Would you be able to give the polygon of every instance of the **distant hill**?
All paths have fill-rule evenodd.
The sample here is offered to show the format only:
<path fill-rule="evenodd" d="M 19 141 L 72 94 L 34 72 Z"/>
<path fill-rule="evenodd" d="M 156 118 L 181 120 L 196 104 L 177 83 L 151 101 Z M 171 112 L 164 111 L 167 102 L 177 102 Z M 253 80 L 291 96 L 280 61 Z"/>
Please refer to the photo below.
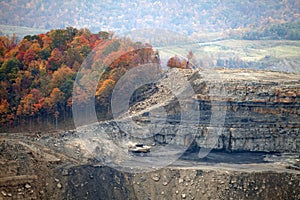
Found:
<path fill-rule="evenodd" d="M 5 35 L 10 36 L 14 34 L 16 34 L 18 37 L 18 39 L 22 39 L 24 36 L 29 35 L 33 35 L 38 34 L 44 32 L 48 32 L 44 29 L 32 28 L 20 26 L 1 25 L 0 25 L 0 35 Z"/>
<path fill-rule="evenodd" d="M 298 40 L 300 40 L 300 20 L 298 20 L 298 21 L 280 24 L 274 25 L 272 25 L 268 27 L 261 28 L 257 30 L 252 30 L 245 33 L 242 37 L 244 39 L 250 40 L 265 39 L 271 39 L 275 40 L 279 39 Z"/>
<path fill-rule="evenodd" d="M 294 0 L 284 0 L 280 1 L 276 0 L 263 1 L 257 0 L 246 0 L 242 1 L 230 0 L 222 1 L 220 0 L 206 1 L 193 0 L 181 1 L 177 0 L 157 1 L 151 1 L 147 0 L 141 1 L 135 0 L 131 1 L 121 0 L 116 1 L 112 0 L 103 1 L 91 0 L 68 0 L 64 1 L 54 0 L 6 0 L 0 2 L 0 24 L 6 25 L 23 26 L 49 30 L 50 29 L 63 28 L 70 26 L 80 28 L 85 27 L 89 28 L 92 32 L 97 32 L 100 30 L 112 30 L 116 32 L 125 32 L 134 29 L 155 28 L 166 29 L 191 35 L 201 32 L 215 32 L 233 29 L 242 29 L 246 27 L 256 28 L 261 26 L 291 22 L 300 17 L 299 16 L 300 1 Z"/>

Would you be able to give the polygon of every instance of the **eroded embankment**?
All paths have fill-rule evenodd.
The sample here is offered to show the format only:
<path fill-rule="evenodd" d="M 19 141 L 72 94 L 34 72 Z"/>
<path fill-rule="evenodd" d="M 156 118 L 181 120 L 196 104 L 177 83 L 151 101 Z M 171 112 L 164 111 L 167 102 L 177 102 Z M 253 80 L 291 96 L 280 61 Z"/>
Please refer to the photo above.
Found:
<path fill-rule="evenodd" d="M 140 174 L 134 174 L 120 173 L 110 168 L 103 167 L 82 166 L 70 169 L 71 176 L 68 179 L 69 187 L 66 194 L 69 197 L 84 199 L 178 199 L 299 199 L 300 191 L 299 187 L 300 181 L 300 175 L 286 172 L 258 171 L 254 171 L 250 172 L 246 170 L 239 171 L 219 169 L 213 169 L 197 167 L 188 168 L 180 167 L 170 167 L 153 172 Z"/>
<path fill-rule="evenodd" d="M 1 139 L 0 190 L 1 199 L 300 199 L 300 172 L 296 170 L 288 169 L 288 164 L 280 162 L 259 164 L 260 163 L 244 164 L 212 164 L 187 161 L 179 161 L 170 166 L 163 169 L 154 169 L 150 172 L 137 174 L 117 171 L 118 170 L 89 161 L 82 160 L 73 158 L 69 155 L 64 154 L 55 150 L 51 151 L 45 147 L 39 146 L 36 141 L 29 142 L 28 138 L 20 139 Z"/>

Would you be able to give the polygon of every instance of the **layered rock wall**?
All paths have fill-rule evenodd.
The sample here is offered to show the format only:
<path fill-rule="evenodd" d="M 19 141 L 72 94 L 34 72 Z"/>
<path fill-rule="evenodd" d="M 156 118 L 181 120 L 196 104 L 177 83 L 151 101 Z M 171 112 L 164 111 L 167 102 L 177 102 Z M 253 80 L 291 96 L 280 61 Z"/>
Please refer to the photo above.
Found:
<path fill-rule="evenodd" d="M 152 113 L 152 121 L 148 120 L 155 127 L 152 133 L 154 137 L 154 141 L 161 144 L 175 143 L 185 145 L 191 143 L 196 137 L 197 144 L 201 147 L 207 147 L 207 138 L 215 132 L 219 133 L 213 137 L 218 137 L 218 141 L 214 148 L 232 151 L 256 151 L 279 152 L 300 152 L 300 78 L 299 74 L 246 70 L 231 70 L 221 69 L 212 71 L 177 71 L 172 73 L 183 73 L 193 88 L 195 96 L 186 98 L 184 103 L 189 109 L 196 103 L 198 106 L 199 121 L 195 122 L 181 123 L 181 118 L 182 112 L 188 112 L 185 107 L 180 107 L 180 103 L 165 85 L 170 81 L 171 73 L 159 83 L 157 92 L 143 101 L 138 103 L 131 108 L 131 113 L 138 120 L 137 114 L 141 116 L 147 113 L 155 112 L 150 108 L 161 104 L 168 114 L 167 122 L 159 122 L 159 118 L 155 119 L 155 114 Z M 216 109 L 222 110 L 217 114 L 221 115 L 223 122 L 217 126 L 212 122 L 213 112 L 218 112 Z M 182 85 L 178 79 L 179 89 Z"/>

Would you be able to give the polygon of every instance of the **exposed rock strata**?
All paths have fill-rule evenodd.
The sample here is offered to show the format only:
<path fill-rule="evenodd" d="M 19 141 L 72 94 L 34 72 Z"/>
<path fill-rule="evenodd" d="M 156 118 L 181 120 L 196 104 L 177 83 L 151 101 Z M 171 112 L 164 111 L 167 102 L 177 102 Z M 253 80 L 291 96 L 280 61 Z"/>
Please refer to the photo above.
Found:
<path fill-rule="evenodd" d="M 199 104 L 199 126 L 193 128 L 193 122 L 188 123 L 185 128 L 173 122 L 180 122 L 180 113 L 185 111 L 185 108 L 180 106 L 177 99 L 172 95 L 166 86 L 166 81 L 170 81 L 168 77 L 162 80 L 158 85 L 159 90 L 148 99 L 135 105 L 131 109 L 132 115 L 136 115 L 151 111 L 151 107 L 155 107 L 159 104 L 167 110 L 170 123 L 161 125 L 165 128 L 157 128 L 160 132 L 154 133 L 156 141 L 160 143 L 168 143 L 172 141 L 175 136 L 177 131 L 183 129 L 187 132 L 181 136 L 176 142 L 181 143 L 189 138 L 191 134 L 195 134 L 196 139 L 200 147 L 204 147 L 206 136 L 210 131 L 217 128 L 211 123 L 213 112 L 217 112 L 216 108 L 221 110 L 220 113 L 224 119 L 224 123 L 221 126 L 223 130 L 216 146 L 217 149 L 224 149 L 230 151 L 241 151 L 245 150 L 254 151 L 300 152 L 300 123 L 299 119 L 300 113 L 300 74 L 244 70 L 223 70 L 205 71 L 184 71 L 185 76 L 194 89 L 195 94 L 192 99 L 187 97 L 185 104 L 193 104 L 196 100 Z M 181 73 L 181 70 L 169 73 Z M 159 122 L 156 126 L 160 126 Z"/>

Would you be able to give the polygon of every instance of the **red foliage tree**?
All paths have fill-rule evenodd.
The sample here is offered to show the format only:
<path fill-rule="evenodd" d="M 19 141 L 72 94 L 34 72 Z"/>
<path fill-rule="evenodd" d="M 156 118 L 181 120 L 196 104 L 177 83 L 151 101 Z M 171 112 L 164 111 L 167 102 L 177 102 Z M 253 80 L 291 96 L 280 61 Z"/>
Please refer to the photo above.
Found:
<path fill-rule="evenodd" d="M 63 62 L 63 56 L 61 51 L 57 48 L 56 48 L 52 50 L 51 55 L 48 59 L 47 69 L 53 72 L 54 71 L 58 69 Z"/>

